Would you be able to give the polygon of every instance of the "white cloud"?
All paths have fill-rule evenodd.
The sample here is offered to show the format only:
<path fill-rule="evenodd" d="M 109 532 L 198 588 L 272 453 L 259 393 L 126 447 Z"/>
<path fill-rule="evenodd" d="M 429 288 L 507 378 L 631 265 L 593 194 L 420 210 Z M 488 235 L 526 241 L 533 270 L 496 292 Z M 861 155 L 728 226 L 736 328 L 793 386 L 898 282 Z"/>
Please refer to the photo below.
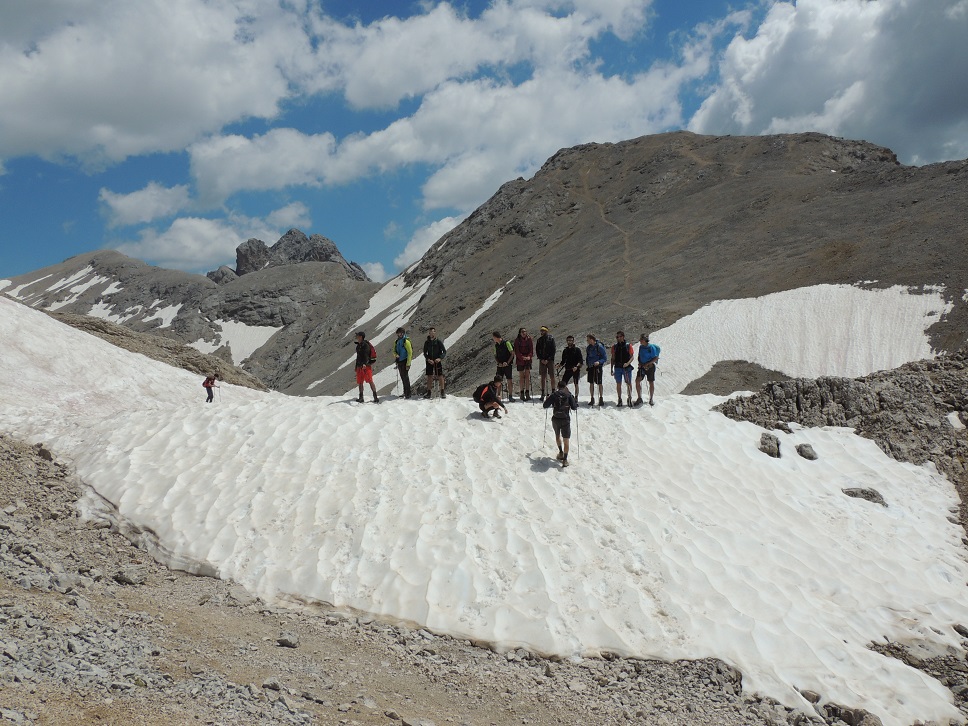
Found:
<path fill-rule="evenodd" d="M 725 51 L 719 67 L 719 80 L 688 125 L 699 133 L 734 134 L 816 131 L 872 141 L 893 148 L 908 162 L 924 162 L 968 156 L 968 43 L 968 14 L 965 1 L 914 2 L 907 0 L 801 0 L 795 4 L 780 1 L 772 6 L 752 37 L 735 36 Z"/>
<path fill-rule="evenodd" d="M 403 269 L 420 259 L 423 255 L 433 244 L 463 221 L 463 217 L 452 216 L 443 218 L 418 229 L 412 236 L 402 253 L 394 259 L 394 265 L 399 269 Z"/>
<path fill-rule="evenodd" d="M 195 178 L 200 198 L 206 203 L 217 203 L 240 190 L 261 191 L 275 189 L 293 185 L 319 185 L 325 178 L 325 169 L 334 152 L 336 144 L 334 137 L 328 133 L 313 135 L 289 128 L 279 128 L 250 139 L 240 135 L 218 136 L 192 145 L 189 149 L 192 173 Z"/>
<path fill-rule="evenodd" d="M 363 263 L 360 265 L 366 273 L 370 279 L 376 282 L 384 282 L 390 278 L 382 263 L 376 262 L 369 263 Z"/>
<path fill-rule="evenodd" d="M 0 158 L 34 154 L 48 158 L 73 155 L 92 163 L 114 162 L 141 153 L 180 149 L 203 134 L 245 117 L 275 117 L 281 100 L 290 95 L 289 77 L 299 73 L 299 57 L 312 54 L 298 15 L 269 0 L 138 0 L 103 0 L 99 2 L 8 2 L 0 4 L 0 135 Z"/>
<path fill-rule="evenodd" d="M 311 224 L 311 218 L 309 210 L 307 206 L 301 202 L 295 202 L 270 213 L 266 219 L 267 224 L 274 228 L 282 228 L 286 229 L 297 228 L 308 228 Z"/>
<path fill-rule="evenodd" d="M 127 194 L 115 193 L 105 188 L 100 189 L 99 200 L 107 207 L 109 226 L 122 226 L 150 222 L 156 219 L 171 216 L 185 209 L 189 204 L 189 193 L 187 185 L 179 185 L 172 187 L 165 187 L 155 182 L 151 182 L 143 189 Z"/>
<path fill-rule="evenodd" d="M 235 259 L 235 250 L 238 245 L 250 238 L 255 237 L 271 243 L 279 238 L 288 227 L 286 222 L 298 213 L 301 205 L 297 203 L 270 213 L 265 220 L 232 213 L 225 218 L 217 219 L 186 217 L 175 219 L 167 229 L 159 230 L 152 228 L 140 231 L 137 241 L 120 243 L 114 246 L 119 252 L 165 267 L 197 272 L 203 272 L 231 262 Z"/>

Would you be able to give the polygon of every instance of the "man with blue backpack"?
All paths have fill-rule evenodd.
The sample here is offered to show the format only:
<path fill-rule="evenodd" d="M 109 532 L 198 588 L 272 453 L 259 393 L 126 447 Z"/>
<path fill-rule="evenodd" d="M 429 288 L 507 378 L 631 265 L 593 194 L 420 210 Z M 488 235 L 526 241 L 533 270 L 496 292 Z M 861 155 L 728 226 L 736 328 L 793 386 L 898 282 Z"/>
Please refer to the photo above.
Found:
<path fill-rule="evenodd" d="M 606 348 L 594 335 L 588 334 L 587 338 L 586 355 L 587 379 L 589 384 L 590 398 L 589 405 L 594 406 L 594 387 L 597 382 L 599 392 L 598 405 L 603 407 L 603 369 L 608 360 Z"/>
<path fill-rule="evenodd" d="M 409 377 L 409 370 L 412 363 L 413 354 L 411 341 L 407 335 L 405 329 L 401 327 L 396 330 L 397 339 L 394 346 L 395 358 L 395 364 L 400 378 L 402 382 L 404 399 L 411 399 L 411 385 Z"/>
<path fill-rule="evenodd" d="M 648 334 L 641 334 L 638 351 L 638 371 L 636 377 L 636 384 L 637 398 L 635 405 L 643 404 L 642 393 L 642 379 L 648 380 L 650 398 L 648 402 L 650 406 L 654 406 L 654 387 L 656 366 L 659 359 L 660 350 L 659 346 L 650 343 Z"/>

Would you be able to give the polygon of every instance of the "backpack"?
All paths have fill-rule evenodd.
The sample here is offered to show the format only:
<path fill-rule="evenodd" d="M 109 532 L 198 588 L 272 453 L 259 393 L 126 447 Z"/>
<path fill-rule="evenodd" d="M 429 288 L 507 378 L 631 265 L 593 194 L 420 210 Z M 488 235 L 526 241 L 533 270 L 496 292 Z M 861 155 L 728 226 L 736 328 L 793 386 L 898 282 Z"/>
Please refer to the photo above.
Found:
<path fill-rule="evenodd" d="M 486 383 L 479 386 L 475 390 L 473 394 L 473 400 L 478 403 L 482 403 L 481 402 L 485 393 L 490 386 L 490 383 Z"/>
<path fill-rule="evenodd" d="M 552 404 L 553 418 L 568 418 L 570 415 L 570 406 L 568 396 L 557 391 L 551 395 L 555 397 L 554 403 Z"/>
<path fill-rule="evenodd" d="M 369 364 L 372 366 L 376 361 L 377 354 L 375 348 L 372 344 L 368 342 L 369 344 Z"/>

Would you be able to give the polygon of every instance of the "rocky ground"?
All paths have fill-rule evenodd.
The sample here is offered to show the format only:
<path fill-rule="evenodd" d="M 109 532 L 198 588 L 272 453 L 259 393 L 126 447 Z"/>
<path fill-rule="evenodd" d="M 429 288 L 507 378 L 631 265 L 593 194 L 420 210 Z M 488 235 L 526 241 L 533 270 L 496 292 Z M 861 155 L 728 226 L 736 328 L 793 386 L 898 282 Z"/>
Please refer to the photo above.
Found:
<path fill-rule="evenodd" d="M 607 657 L 574 662 L 541 658 L 521 649 L 503 655 L 473 644 L 365 616 L 299 607 L 278 607 L 256 600 L 235 584 L 166 569 L 112 530 L 78 518 L 76 503 L 82 486 L 45 450 L 0 435 L 0 722 L 50 724 L 395 724 L 675 724 L 774 725 L 815 723 L 876 725 L 874 717 L 827 705 L 824 719 L 811 718 L 742 691 L 741 674 L 716 659 L 670 663 Z"/>

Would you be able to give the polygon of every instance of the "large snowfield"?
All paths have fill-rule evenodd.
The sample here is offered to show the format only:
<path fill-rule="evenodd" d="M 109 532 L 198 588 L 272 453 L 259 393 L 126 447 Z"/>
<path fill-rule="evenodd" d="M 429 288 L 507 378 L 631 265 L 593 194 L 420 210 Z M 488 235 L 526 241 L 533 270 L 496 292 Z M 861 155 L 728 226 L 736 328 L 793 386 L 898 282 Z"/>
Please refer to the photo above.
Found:
<path fill-rule="evenodd" d="M 663 349 L 656 408 L 580 410 L 573 422 L 572 467 L 560 470 L 546 413 L 537 405 L 513 403 L 502 421 L 483 420 L 469 397 L 406 401 L 391 394 L 379 405 L 332 397 L 296 398 L 223 385 L 214 404 L 206 405 L 200 377 L 118 349 L 0 295 L 0 430 L 49 445 L 94 491 L 83 504 L 93 512 L 112 504 L 111 516 L 173 565 L 234 580 L 268 599 L 319 601 L 419 624 L 438 632 L 571 657 L 606 652 L 669 659 L 717 656 L 742 670 L 746 688 L 807 709 L 796 689 L 816 690 L 826 700 L 873 711 L 889 725 L 958 717 L 947 688 L 916 670 L 867 649 L 871 642 L 897 641 L 934 654 L 961 647 L 951 625 L 968 622 L 968 563 L 960 526 L 947 519 L 959 501 L 952 485 L 932 469 L 896 462 L 846 428 L 802 429 L 782 437 L 783 457 L 775 460 L 757 450 L 762 429 L 710 411 L 721 397 L 669 395 L 720 359 L 756 359 L 784 372 L 858 375 L 931 353 L 924 331 L 945 309 L 940 295 L 826 286 L 748 301 L 717 302 L 652 337 Z M 877 488 L 889 507 L 846 496 L 841 489 L 860 486 Z M 811 462 L 793 453 L 796 443 L 810 443 L 820 458 Z"/>

